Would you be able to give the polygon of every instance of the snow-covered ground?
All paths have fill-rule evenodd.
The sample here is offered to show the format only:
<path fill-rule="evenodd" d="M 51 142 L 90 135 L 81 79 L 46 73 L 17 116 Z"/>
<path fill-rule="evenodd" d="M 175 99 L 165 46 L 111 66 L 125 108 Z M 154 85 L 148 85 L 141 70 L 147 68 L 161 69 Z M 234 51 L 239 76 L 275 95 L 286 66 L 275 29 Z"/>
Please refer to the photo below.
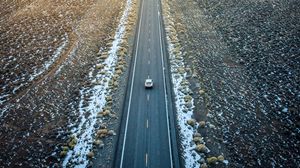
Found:
<path fill-rule="evenodd" d="M 130 10 L 131 10 L 132 1 L 128 0 L 126 4 L 125 9 L 122 16 L 118 27 L 115 34 L 114 40 L 111 47 L 107 57 L 103 63 L 104 67 L 95 77 L 93 75 L 96 70 L 96 66 L 90 71 L 89 75 L 90 81 L 94 84 L 90 87 L 82 88 L 80 92 L 81 96 L 81 100 L 79 106 L 79 116 L 78 123 L 71 123 L 70 127 L 72 127 L 76 124 L 79 124 L 71 130 L 77 141 L 76 146 L 75 144 L 74 149 L 69 151 L 63 162 L 63 167 L 66 167 L 70 164 L 75 166 L 73 167 L 87 167 L 89 161 L 87 155 L 92 149 L 92 144 L 94 140 L 94 135 L 96 131 L 94 127 L 96 123 L 102 123 L 101 119 L 97 118 L 97 114 L 105 108 L 106 102 L 106 97 L 110 94 L 111 90 L 109 87 L 109 83 L 112 79 L 114 75 L 115 70 L 115 66 L 118 61 L 117 53 L 125 33 L 126 24 Z M 89 100 L 87 104 L 84 103 L 87 97 Z"/>
<path fill-rule="evenodd" d="M 64 48 L 65 48 L 69 41 L 68 39 L 68 35 L 69 34 L 65 33 L 65 38 L 64 36 L 62 44 L 58 47 L 53 56 L 50 60 L 44 63 L 43 67 L 39 69 L 35 69 L 33 74 L 30 77 L 29 81 L 32 81 L 39 76 L 45 72 L 50 68 L 52 64 L 56 62 L 56 61 L 62 53 Z"/>
<path fill-rule="evenodd" d="M 74 59 L 76 55 L 76 51 L 78 50 L 79 42 L 77 42 L 75 46 L 69 54 L 67 59 L 63 64 L 59 66 L 60 67 L 56 70 L 55 75 L 58 75 L 64 67 L 65 65 L 70 64 L 71 64 Z"/>
<path fill-rule="evenodd" d="M 176 33 L 172 31 L 173 27 L 170 25 L 174 25 L 173 19 L 169 17 L 165 17 L 166 30 L 167 34 L 168 47 L 171 71 L 172 82 L 174 88 L 173 88 L 175 95 L 175 102 L 177 113 L 177 122 L 180 128 L 180 138 L 183 151 L 183 155 L 185 163 L 185 167 L 189 168 L 194 167 L 199 167 L 200 165 L 198 162 L 201 158 L 199 154 L 194 150 L 196 148 L 196 144 L 192 142 L 193 134 L 197 131 L 198 123 L 193 127 L 187 124 L 187 121 L 192 118 L 194 105 L 194 101 L 192 97 L 187 103 L 184 98 L 190 94 L 189 82 L 187 80 L 187 74 L 185 71 L 185 67 L 184 62 L 181 51 L 176 46 L 172 41 L 178 41 Z"/>
<path fill-rule="evenodd" d="M 8 97 L 12 95 L 16 94 L 17 91 L 24 86 L 25 86 L 30 82 L 31 82 L 36 79 L 44 73 L 49 70 L 49 69 L 57 60 L 61 55 L 63 51 L 68 44 L 69 43 L 69 39 L 67 33 L 66 33 L 64 37 L 61 39 L 63 40 L 61 45 L 57 48 L 50 60 L 46 61 L 42 66 L 41 68 L 32 67 L 34 70 L 32 74 L 29 74 L 29 78 L 26 82 L 24 79 L 25 74 L 24 73 L 22 78 L 18 78 L 11 83 L 17 83 L 21 81 L 23 81 L 18 85 L 14 86 L 11 93 L 0 93 L 0 105 L 6 103 Z M 4 116 L 3 115 L 10 105 L 7 105 L 1 109 L 0 112 L 0 117 Z M 8 85 L 5 85 L 1 88 L 5 91 L 7 86 L 8 88 Z M 10 62 L 12 61 L 7 61 Z"/>
<path fill-rule="evenodd" d="M 5 93 L 7 92 L 0 93 L 0 105 L 4 104 L 8 99 L 9 96 L 14 95 L 15 95 L 18 90 L 24 86 L 25 86 L 30 82 L 31 82 L 36 79 L 41 75 L 47 71 L 48 71 L 50 67 L 54 64 L 61 55 L 65 47 L 68 45 L 69 41 L 67 33 L 66 33 L 64 38 L 62 38 L 62 43 L 56 50 L 50 60 L 46 61 L 42 66 L 41 68 L 32 67 L 34 70 L 32 74 L 29 74 L 29 79 L 27 80 L 25 80 L 25 74 L 23 74 L 23 76 L 24 77 L 15 79 L 12 83 L 19 83 L 20 81 L 20 84 L 14 86 L 11 93 Z M 0 117 L 2 117 L 4 113 L 8 108 L 9 105 L 7 105 L 1 109 L 0 112 Z M 8 88 L 8 85 L 5 85 L 1 88 L 5 91 L 7 86 Z M 14 57 L 14 61 L 16 60 Z M 19 66 L 19 65 L 20 64 L 16 65 Z M 7 61 L 10 62 L 12 61 Z"/>

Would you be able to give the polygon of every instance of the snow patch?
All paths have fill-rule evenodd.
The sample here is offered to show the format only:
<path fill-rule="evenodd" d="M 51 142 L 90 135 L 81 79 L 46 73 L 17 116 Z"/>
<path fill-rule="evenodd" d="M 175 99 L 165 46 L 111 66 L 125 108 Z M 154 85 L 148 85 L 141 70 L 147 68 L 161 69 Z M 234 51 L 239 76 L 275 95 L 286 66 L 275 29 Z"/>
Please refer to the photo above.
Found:
<path fill-rule="evenodd" d="M 9 94 L 3 94 L 5 95 L 0 95 L 0 105 L 4 103 L 5 102 L 5 98 L 9 96 Z"/>
<path fill-rule="evenodd" d="M 180 70 L 185 69 L 184 60 L 183 60 L 181 51 L 176 51 L 175 45 L 171 43 L 171 33 L 167 30 L 171 30 L 168 28 L 166 28 L 168 45 L 169 54 L 170 54 L 171 73 L 173 88 L 175 95 L 175 104 L 177 111 L 177 122 L 180 128 L 180 133 L 181 143 L 183 151 L 183 155 L 185 163 L 185 167 L 199 167 L 200 165 L 198 161 L 201 159 L 200 155 L 194 150 L 196 146 L 192 141 L 193 135 L 197 130 L 186 124 L 188 120 L 192 118 L 194 105 L 194 101 L 193 97 L 187 104 L 184 99 L 188 94 L 190 92 L 189 83 L 187 80 L 187 73 Z M 173 38 L 178 38 L 175 36 L 173 35 Z"/>
<path fill-rule="evenodd" d="M 61 54 L 63 50 L 66 46 L 68 43 L 68 36 L 66 33 L 65 36 L 63 39 L 64 40 L 62 44 L 57 49 L 54 53 L 54 54 L 50 60 L 44 63 L 43 67 L 39 69 L 35 69 L 33 73 L 34 74 L 31 74 L 27 82 L 31 82 L 32 81 L 37 77 L 46 72 L 57 59 Z M 12 94 L 16 94 L 17 91 L 24 86 L 28 84 L 26 83 L 22 83 L 19 85 L 14 87 L 11 93 L 9 94 L 2 94 L 2 96 L 0 92 L 0 105 L 1 105 L 7 102 L 7 97 L 8 97 Z M 0 109 L 0 117 L 2 117 L 5 112 L 13 105 L 7 105 L 4 107 L 1 108 L 3 109 Z M 10 59 L 12 59 L 13 58 L 14 62 L 16 59 L 11 56 L 7 57 Z M 18 78 L 17 80 L 13 81 L 13 83 L 17 83 L 18 82 Z M 25 80 L 24 79 L 24 74 L 23 74 L 21 79 Z M 5 86 L 1 88 L 4 90 L 7 86 Z M 17 64 L 16 67 L 20 65 L 18 64 Z M 10 62 L 12 60 L 9 60 L 9 61 Z"/>
<path fill-rule="evenodd" d="M 90 72 L 89 77 L 91 81 L 94 85 L 90 87 L 84 88 L 80 91 L 81 99 L 79 106 L 79 123 L 77 127 L 70 131 L 75 135 L 77 139 L 77 143 L 74 148 L 74 149 L 69 151 L 63 162 L 63 167 L 69 167 L 70 164 L 76 168 L 82 168 L 87 167 L 89 161 L 87 155 L 92 149 L 92 144 L 94 140 L 93 133 L 94 135 L 96 131 L 94 125 L 97 123 L 102 123 L 102 120 L 97 119 L 97 113 L 103 110 L 105 106 L 106 102 L 106 96 L 112 92 L 109 88 L 109 82 L 113 77 L 115 70 L 115 66 L 118 60 L 117 53 L 120 44 L 125 34 L 126 23 L 129 13 L 131 9 L 132 0 L 127 0 L 127 3 L 116 32 L 112 46 L 106 59 L 103 64 L 105 65 L 102 71 L 105 73 L 99 73 L 94 77 L 92 75 L 95 70 L 95 66 Z M 83 104 L 87 95 L 89 99 L 88 104 Z M 72 127 L 75 124 L 71 124 Z"/>
<path fill-rule="evenodd" d="M 283 112 L 287 113 L 288 112 L 288 108 L 286 107 L 284 107 L 282 111 Z"/>
<path fill-rule="evenodd" d="M 71 63 L 74 59 L 76 55 L 76 52 L 78 48 L 79 42 L 77 42 L 76 45 L 72 50 L 68 56 L 68 58 L 66 62 L 64 63 L 56 70 L 55 75 L 55 76 L 59 74 L 64 66 L 68 64 L 72 64 Z"/>
<path fill-rule="evenodd" d="M 68 43 L 68 36 L 69 35 L 65 34 L 64 40 L 61 46 L 58 48 L 57 49 L 54 54 L 52 58 L 48 61 L 44 63 L 43 67 L 37 70 L 38 69 L 35 69 L 33 74 L 30 77 L 29 81 L 33 81 L 36 77 L 40 75 L 49 69 L 49 68 L 57 59 L 61 54 L 63 50 L 66 46 Z"/>

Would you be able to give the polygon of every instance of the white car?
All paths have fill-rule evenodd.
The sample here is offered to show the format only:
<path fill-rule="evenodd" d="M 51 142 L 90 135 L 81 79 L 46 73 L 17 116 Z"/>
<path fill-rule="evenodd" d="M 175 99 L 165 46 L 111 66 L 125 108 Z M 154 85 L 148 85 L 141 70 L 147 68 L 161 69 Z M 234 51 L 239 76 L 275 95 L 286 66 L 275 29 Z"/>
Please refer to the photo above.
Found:
<path fill-rule="evenodd" d="M 148 78 L 148 79 L 145 80 L 145 88 L 152 88 L 153 86 L 153 80 Z"/>

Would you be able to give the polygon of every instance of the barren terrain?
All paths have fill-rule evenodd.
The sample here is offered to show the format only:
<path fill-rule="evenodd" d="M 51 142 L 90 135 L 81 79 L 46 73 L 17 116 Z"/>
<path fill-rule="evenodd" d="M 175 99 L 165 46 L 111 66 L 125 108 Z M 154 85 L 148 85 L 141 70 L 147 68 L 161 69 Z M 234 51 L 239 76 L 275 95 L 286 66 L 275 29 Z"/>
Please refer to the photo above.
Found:
<path fill-rule="evenodd" d="M 181 158 L 187 167 L 299 167 L 300 163 L 300 84 L 300 11 L 300 1 L 294 0 L 162 0 L 163 15 L 168 46 L 171 78 L 173 82 L 174 99 L 177 110 L 177 120 L 180 143 Z M 112 167 L 114 151 L 122 109 L 133 39 L 139 1 L 133 0 L 5 0 L 0 3 L 0 167 L 104 167 Z"/>
<path fill-rule="evenodd" d="M 0 1 L 0 63 L 1 67 L 0 84 L 0 113 L 1 117 L 0 124 L 0 167 L 41 167 L 50 166 L 61 167 L 64 161 L 70 166 L 85 164 L 86 158 L 94 159 L 94 153 L 90 146 L 82 145 L 88 153 L 76 154 L 79 159 L 74 158 L 69 160 L 64 157 L 71 154 L 73 150 L 84 142 L 93 140 L 95 136 L 101 136 L 93 144 L 103 146 L 102 140 L 109 136 L 114 136 L 116 127 L 110 129 L 108 124 L 102 123 L 102 117 L 111 122 L 116 119 L 119 114 L 107 111 L 103 114 L 105 110 L 109 110 L 111 102 L 116 97 L 99 97 L 97 108 L 92 111 L 86 108 L 92 101 L 96 84 L 103 85 L 105 93 L 118 86 L 119 78 L 126 66 L 127 42 L 128 35 L 135 21 L 135 13 L 131 12 L 133 3 L 124 1 L 93 0 L 85 1 L 69 0 L 65 1 L 59 0 L 52 1 L 42 0 L 30 0 L 16 1 Z M 124 35 L 120 36 L 117 43 L 113 43 L 118 25 L 123 15 Z M 118 54 L 114 65 L 108 65 L 106 59 L 111 56 L 113 46 Z M 92 139 L 80 139 L 83 132 L 87 132 L 89 128 Z M 90 118 L 98 114 L 95 126 L 90 127 Z M 109 75 L 115 68 L 118 75 L 110 81 Z M 109 151 L 105 153 L 107 158 L 112 158 L 112 144 Z M 104 74 L 103 81 L 98 80 L 100 74 Z M 123 13 L 126 6 L 130 7 L 125 15 Z M 105 133 L 99 133 L 102 129 Z"/>
<path fill-rule="evenodd" d="M 167 16 L 174 20 L 171 31 L 177 33 L 179 39 L 172 41 L 180 47 L 174 48 L 184 56 L 185 68 L 193 93 L 189 93 L 194 99 L 195 105 L 193 119 L 187 120 L 187 124 L 198 129 L 190 140 L 191 144 L 196 144 L 195 149 L 200 157 L 197 164 L 202 167 L 287 167 L 300 167 L 299 134 L 300 118 L 299 114 L 300 96 L 299 80 L 300 64 L 300 42 L 299 1 L 294 0 L 290 1 L 249 1 L 220 0 L 214 1 L 200 0 L 176 1 L 165 1 L 169 6 L 169 12 Z"/>

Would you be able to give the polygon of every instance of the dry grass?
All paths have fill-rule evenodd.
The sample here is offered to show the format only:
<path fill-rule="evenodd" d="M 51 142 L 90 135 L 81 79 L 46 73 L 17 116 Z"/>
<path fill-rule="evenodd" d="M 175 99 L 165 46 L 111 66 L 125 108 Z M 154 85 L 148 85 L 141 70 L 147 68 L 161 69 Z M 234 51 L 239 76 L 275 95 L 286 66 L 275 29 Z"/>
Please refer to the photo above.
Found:
<path fill-rule="evenodd" d="M 210 164 L 214 164 L 219 160 L 215 157 L 210 157 L 208 158 L 207 159 L 207 163 Z"/>
<path fill-rule="evenodd" d="M 197 145 L 195 149 L 196 149 L 197 152 L 205 153 L 207 150 L 206 146 L 204 144 L 200 144 L 198 145 Z"/>

